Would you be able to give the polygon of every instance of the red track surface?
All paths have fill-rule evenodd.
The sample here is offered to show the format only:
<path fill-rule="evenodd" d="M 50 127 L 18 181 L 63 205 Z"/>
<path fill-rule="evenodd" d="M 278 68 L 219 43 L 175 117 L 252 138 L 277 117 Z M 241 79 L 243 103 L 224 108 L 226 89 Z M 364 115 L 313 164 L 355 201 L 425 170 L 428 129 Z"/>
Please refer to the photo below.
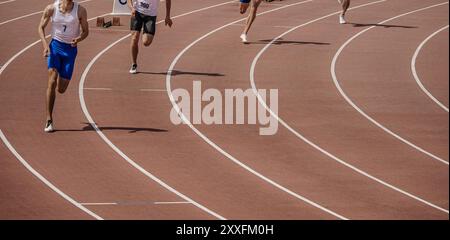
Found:
<path fill-rule="evenodd" d="M 140 74 L 129 76 L 129 38 L 121 41 L 102 54 L 97 54 L 127 34 L 128 18 L 122 18 L 123 26 L 107 30 L 97 29 L 91 21 L 91 36 L 80 45 L 75 74 L 67 93 L 56 100 L 55 121 L 57 133 L 43 134 L 46 81 L 46 68 L 40 43 L 31 47 L 2 69 L 0 77 L 0 128 L 15 151 L 48 181 L 79 203 L 117 203 L 113 205 L 83 205 L 103 219 L 214 219 L 221 217 L 228 219 L 335 219 L 339 216 L 351 219 L 448 219 L 449 197 L 448 140 L 449 132 L 449 115 L 423 93 L 413 78 L 410 65 L 413 54 L 423 40 L 448 23 L 448 3 L 402 16 L 368 31 L 349 43 L 339 56 L 336 66 L 336 75 L 343 90 L 358 107 L 383 126 L 410 142 L 447 162 L 443 163 L 406 144 L 372 123 L 352 107 L 337 90 L 330 73 L 331 62 L 339 48 L 351 37 L 374 24 L 402 14 L 444 2 L 435 0 L 388 0 L 355 9 L 348 13 L 348 20 L 353 24 L 339 25 L 334 15 L 296 29 L 275 42 L 258 60 L 254 78 L 257 88 L 279 88 L 279 116 L 293 130 L 329 154 L 319 151 L 280 124 L 275 136 L 260 136 L 256 125 L 194 125 L 216 148 L 212 147 L 186 125 L 173 126 L 168 116 L 172 106 L 166 92 L 166 72 L 176 56 L 190 44 L 207 33 L 241 18 L 237 10 L 237 3 L 226 4 L 177 18 L 172 29 L 159 25 L 155 40 L 151 47 L 140 51 Z M 237 23 L 224 28 L 199 41 L 183 54 L 175 66 L 176 73 L 171 78 L 171 89 L 184 88 L 191 92 L 193 80 L 202 80 L 202 89 L 250 89 L 249 72 L 254 58 L 267 43 L 290 28 L 338 11 L 338 3 L 326 0 L 315 0 L 274 11 L 258 17 L 250 33 L 251 45 L 241 45 L 238 36 L 243 27 Z M 0 145 L 0 219 L 92 219 L 92 215 L 87 214 L 50 189 L 24 167 L 5 145 Z M 425 46 L 418 57 L 416 66 L 423 85 L 448 108 L 448 29 L 433 37 Z M 1 26 L 0 65 L 4 65 L 17 53 L 38 39 L 35 27 L 40 17 L 39 13 Z M 24 7 L 23 0 L 0 5 L 0 22 L 41 10 L 47 1 L 39 1 Z M 225 2 L 225 0 L 173 0 L 173 16 Z M 79 81 L 85 71 L 83 94 L 87 110 L 104 135 L 112 144 L 107 144 L 87 122 L 79 100 Z M 108 0 L 94 0 L 85 4 L 90 18 L 112 11 Z M 287 0 L 261 5 L 260 13 L 301 1 Z M 185 196 L 170 191 L 151 179 L 149 173 Z M 375 2 L 371 0 L 354 0 L 352 6 Z M 386 184 L 375 181 L 355 169 L 361 170 Z M 303 197 L 322 207 L 315 207 L 297 196 Z M 247 165 L 247 169 L 230 160 Z M 342 160 L 347 166 L 335 160 Z M 257 176 L 250 169 L 262 175 Z"/>

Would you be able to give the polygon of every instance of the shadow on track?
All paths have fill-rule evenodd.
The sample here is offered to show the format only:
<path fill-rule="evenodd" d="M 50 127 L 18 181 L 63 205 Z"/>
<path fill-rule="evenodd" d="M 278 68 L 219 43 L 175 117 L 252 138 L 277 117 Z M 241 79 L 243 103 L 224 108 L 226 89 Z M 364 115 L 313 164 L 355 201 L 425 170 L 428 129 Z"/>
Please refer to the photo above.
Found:
<path fill-rule="evenodd" d="M 297 45 L 330 45 L 330 43 L 321 42 L 305 41 L 295 41 L 283 40 L 283 38 L 279 38 L 272 43 L 274 45 L 282 45 L 286 44 Z M 263 39 L 265 40 L 261 40 L 254 42 L 250 42 L 247 44 L 267 44 L 273 41 L 273 39 Z"/>
<path fill-rule="evenodd" d="M 413 26 L 399 25 L 379 24 L 365 23 L 346 23 L 354 26 L 352 27 L 371 27 L 375 26 L 376 27 L 393 28 L 402 28 L 409 29 L 418 28 L 417 26 Z"/>
<path fill-rule="evenodd" d="M 218 73 L 211 73 L 193 72 L 187 71 L 173 70 L 171 75 L 173 76 L 182 75 L 186 75 L 205 76 L 209 76 L 216 77 L 225 76 L 224 74 Z M 138 72 L 138 74 L 142 74 L 159 75 L 167 75 L 167 72 Z"/>
<path fill-rule="evenodd" d="M 128 131 L 129 133 L 144 132 L 167 132 L 169 131 L 165 129 L 149 128 L 129 127 L 115 127 L 111 126 L 103 127 L 97 125 L 100 130 L 103 131 L 115 130 L 124 131 Z M 95 131 L 95 129 L 88 123 L 82 123 L 87 125 L 82 128 L 83 129 L 55 129 L 54 133 L 55 132 L 71 132 L 90 131 Z"/>

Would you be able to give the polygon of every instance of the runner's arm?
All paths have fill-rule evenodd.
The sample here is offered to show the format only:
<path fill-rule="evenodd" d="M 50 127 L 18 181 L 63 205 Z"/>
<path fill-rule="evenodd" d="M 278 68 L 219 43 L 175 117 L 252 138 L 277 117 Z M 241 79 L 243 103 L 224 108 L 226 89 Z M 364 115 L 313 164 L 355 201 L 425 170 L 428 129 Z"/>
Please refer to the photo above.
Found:
<path fill-rule="evenodd" d="M 53 5 L 48 5 L 45 9 L 41 18 L 40 23 L 38 28 L 38 32 L 42 43 L 44 48 L 44 57 L 47 57 L 49 52 L 49 46 L 45 36 L 45 29 L 48 24 L 50 20 L 54 10 Z"/>
<path fill-rule="evenodd" d="M 136 11 L 133 5 L 133 0 L 128 0 L 127 3 L 127 4 L 131 11 L 131 15 L 134 16 L 135 16 L 135 11 Z"/>
<path fill-rule="evenodd" d="M 81 6 L 79 6 L 79 17 L 81 28 L 81 32 L 80 36 L 74 39 L 72 45 L 75 46 L 80 42 L 87 38 L 89 34 L 89 25 L 87 19 L 87 12 L 85 8 Z"/>

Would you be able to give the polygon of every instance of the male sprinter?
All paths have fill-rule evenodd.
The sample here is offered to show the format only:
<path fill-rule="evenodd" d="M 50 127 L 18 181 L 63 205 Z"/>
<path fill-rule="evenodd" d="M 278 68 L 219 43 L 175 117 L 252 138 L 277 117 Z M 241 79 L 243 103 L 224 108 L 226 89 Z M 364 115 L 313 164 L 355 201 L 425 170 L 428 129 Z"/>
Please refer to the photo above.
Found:
<path fill-rule="evenodd" d="M 89 29 L 87 19 L 87 12 L 85 8 L 72 0 L 59 0 L 54 3 L 47 6 L 45 9 L 39 25 L 38 31 L 44 48 L 43 55 L 48 58 L 48 84 L 46 96 L 46 104 L 47 110 L 46 115 L 47 121 L 44 129 L 45 133 L 54 131 L 53 120 L 52 116 L 56 95 L 55 91 L 57 87 L 59 93 L 63 94 L 66 90 L 71 80 L 77 53 L 77 44 L 85 39 L 89 33 Z M 52 40 L 48 45 L 45 35 L 45 29 L 51 19 L 52 25 Z"/>
<path fill-rule="evenodd" d="M 240 39 L 241 37 L 243 43 L 248 43 L 247 36 L 248 33 L 256 17 L 257 10 L 262 1 L 263 0 L 240 0 L 240 13 L 243 14 L 245 13 L 250 5 L 250 1 L 251 3 L 251 10 L 246 22 L 246 26 L 243 33 L 241 34 Z M 271 2 L 274 0 L 264 0 L 267 2 Z"/>
<path fill-rule="evenodd" d="M 130 29 L 132 31 L 131 35 L 131 46 L 132 64 L 131 68 L 129 72 L 132 74 L 137 74 L 137 58 L 139 50 L 139 42 L 140 34 L 143 27 L 143 38 L 142 38 L 144 46 L 146 47 L 150 46 L 153 40 L 156 30 L 156 23 L 158 7 L 160 0 L 129 0 L 128 5 L 131 10 L 131 14 Z M 170 14 L 171 6 L 171 0 L 166 0 L 166 10 L 165 25 L 170 27 L 172 26 L 172 22 Z"/>
<path fill-rule="evenodd" d="M 263 0 L 240 0 L 241 4 L 240 6 L 240 10 L 241 14 L 245 13 L 249 5 L 250 5 L 250 12 L 248 16 L 244 30 L 240 37 L 243 43 L 248 43 L 247 36 L 248 33 L 256 17 L 257 10 L 262 1 Z"/>
<path fill-rule="evenodd" d="M 338 1 L 342 6 L 342 12 L 339 17 L 339 23 L 341 24 L 345 24 L 347 23 L 345 19 L 345 15 L 350 5 L 350 0 L 338 0 Z"/>

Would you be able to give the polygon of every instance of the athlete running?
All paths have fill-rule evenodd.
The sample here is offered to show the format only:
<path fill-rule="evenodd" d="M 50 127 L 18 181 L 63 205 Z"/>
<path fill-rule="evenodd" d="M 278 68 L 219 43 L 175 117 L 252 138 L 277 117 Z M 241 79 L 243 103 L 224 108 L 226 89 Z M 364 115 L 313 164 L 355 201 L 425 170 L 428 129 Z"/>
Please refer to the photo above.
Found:
<path fill-rule="evenodd" d="M 341 24 L 345 24 L 347 23 L 345 19 L 345 15 L 350 5 L 350 0 L 338 0 L 338 1 L 342 6 L 342 11 L 339 17 L 339 23 Z"/>
<path fill-rule="evenodd" d="M 241 39 L 243 43 L 248 43 L 247 36 L 248 33 L 253 23 L 256 18 L 257 12 L 257 10 L 259 6 L 263 0 L 240 0 L 240 14 L 244 14 L 247 10 L 250 5 L 250 12 L 246 22 L 246 25 L 243 32 L 240 36 Z M 267 2 L 271 2 L 274 0 L 264 0 Z"/>
<path fill-rule="evenodd" d="M 66 90 L 72 77 L 75 61 L 77 54 L 77 44 L 87 38 L 89 32 L 89 28 L 87 20 L 87 12 L 85 8 L 72 0 L 59 0 L 54 3 L 47 6 L 45 9 L 40 22 L 38 30 L 44 49 L 43 54 L 47 58 L 48 68 L 48 84 L 46 96 L 46 122 L 44 132 L 54 132 L 53 119 L 52 115 L 56 96 L 56 88 L 62 95 Z M 45 29 L 51 19 L 52 25 L 52 38 L 50 44 L 47 41 L 45 35 Z"/>
<path fill-rule="evenodd" d="M 160 0 L 129 0 L 128 5 L 131 10 L 131 19 L 130 23 L 131 37 L 131 48 L 132 64 L 131 68 L 129 72 L 132 74 L 137 74 L 137 60 L 139 49 L 139 41 L 142 28 L 143 30 L 143 35 L 142 40 L 145 47 L 150 46 L 153 40 L 156 30 L 156 23 L 158 7 Z M 170 14 L 171 6 L 171 0 L 166 0 L 166 10 L 165 25 L 170 27 L 172 26 L 172 22 Z"/>

